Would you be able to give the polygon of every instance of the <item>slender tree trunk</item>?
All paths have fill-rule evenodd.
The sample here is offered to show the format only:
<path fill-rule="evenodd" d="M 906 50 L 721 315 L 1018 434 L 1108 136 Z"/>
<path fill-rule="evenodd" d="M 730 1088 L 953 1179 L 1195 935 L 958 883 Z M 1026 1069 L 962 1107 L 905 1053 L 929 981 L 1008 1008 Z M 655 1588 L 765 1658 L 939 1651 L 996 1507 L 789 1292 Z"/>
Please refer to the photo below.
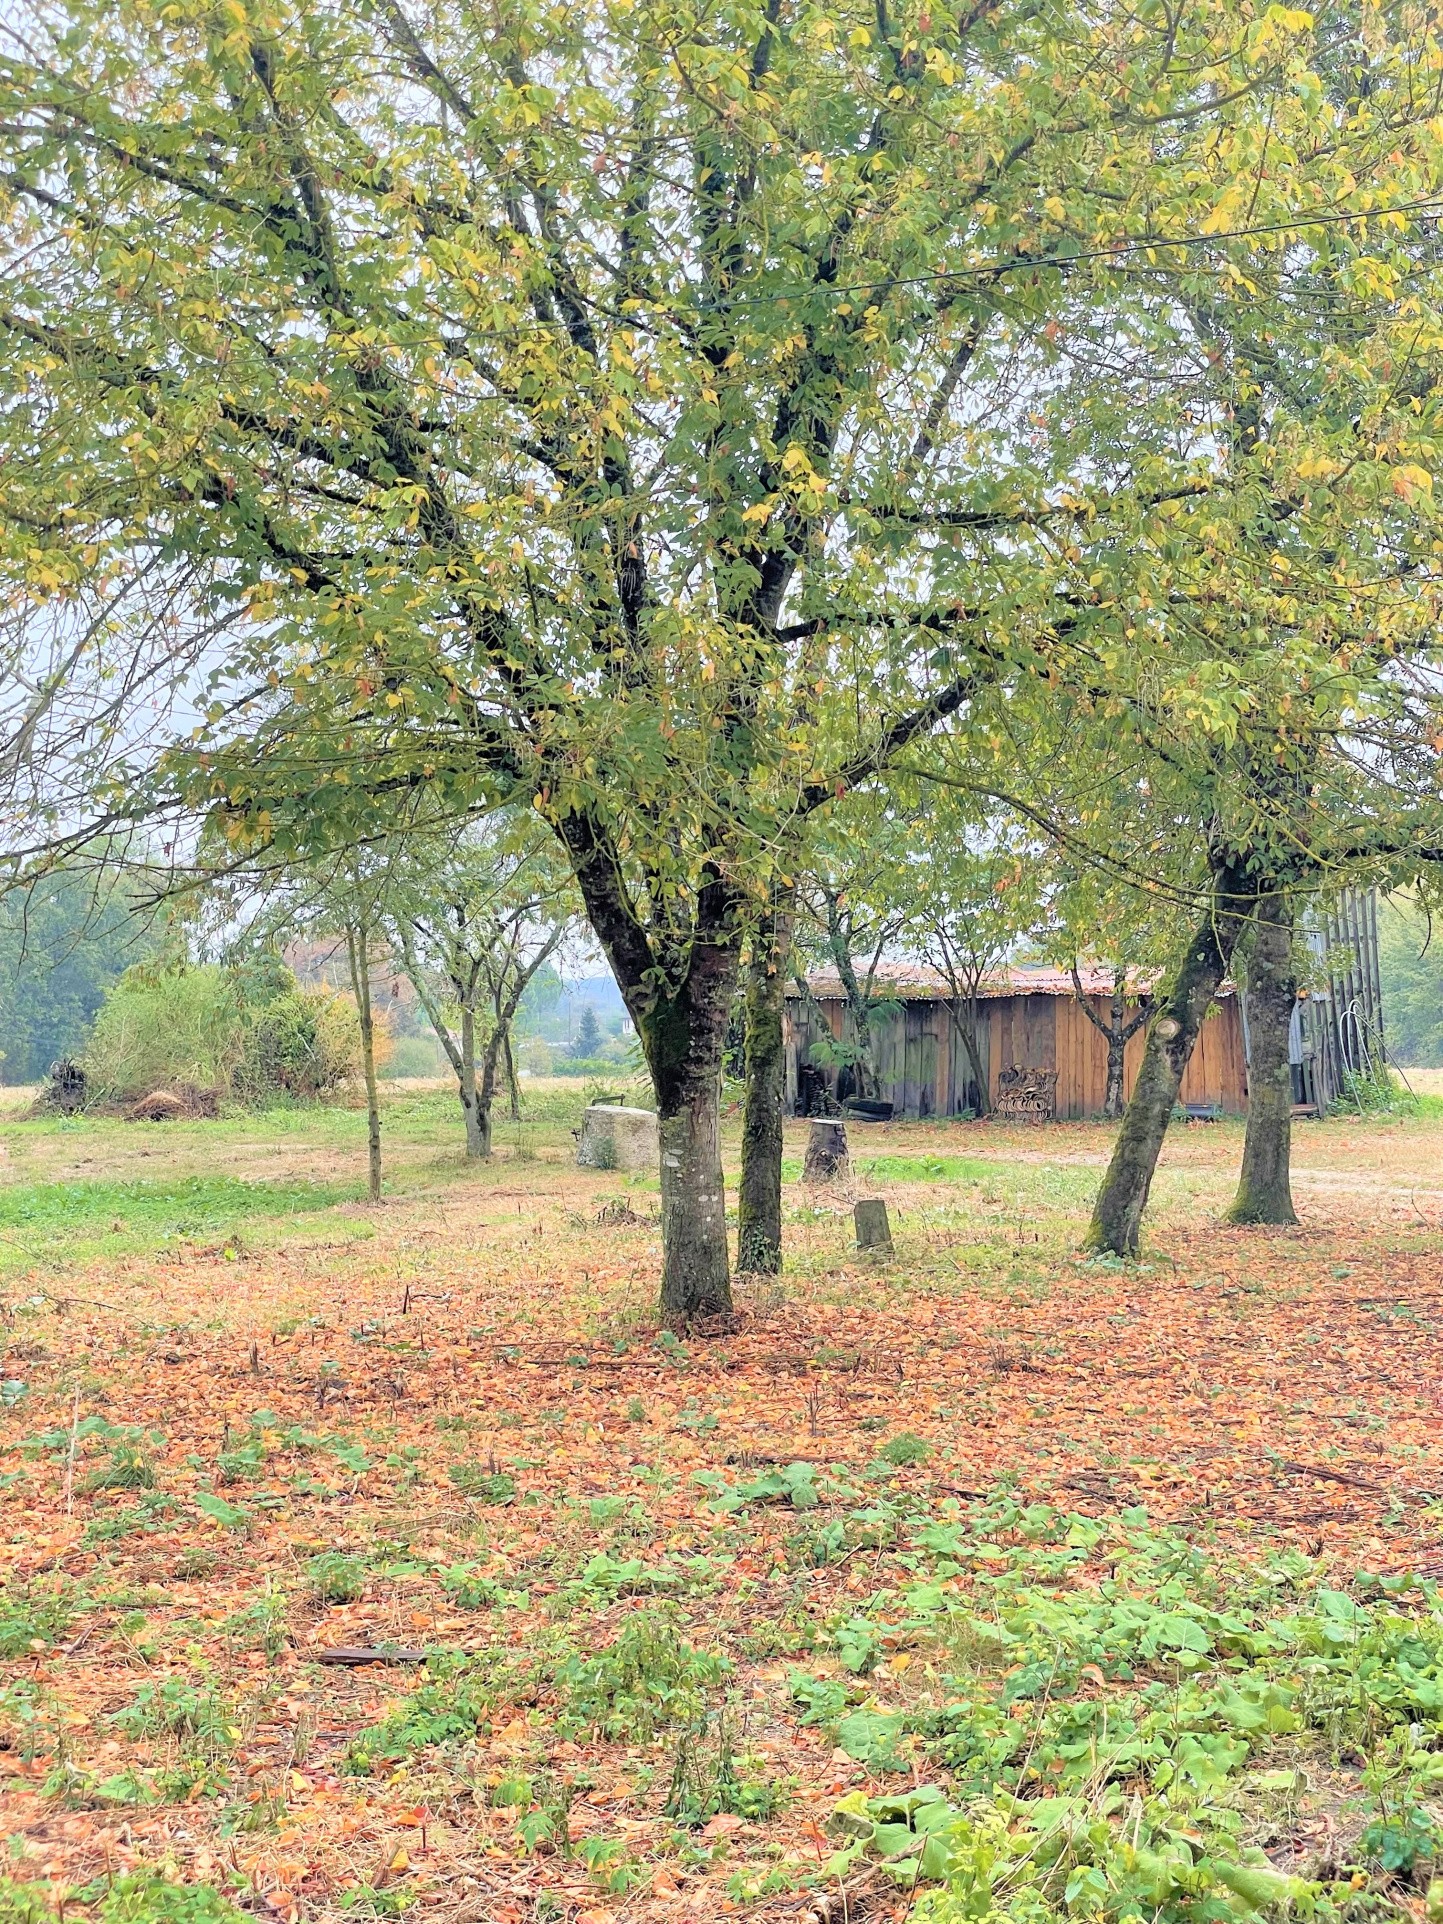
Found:
<path fill-rule="evenodd" d="M 1150 1021 L 1143 1061 L 1095 1207 L 1086 1240 L 1087 1248 L 1124 1257 L 1138 1254 L 1141 1222 L 1162 1144 L 1196 1040 L 1256 899 L 1240 865 L 1228 861 L 1215 867 L 1209 913 L 1191 940 L 1170 989 Z"/>
<path fill-rule="evenodd" d="M 738 1268 L 745 1272 L 776 1273 L 782 1269 L 782 1168 L 785 1089 L 784 994 L 793 923 L 793 894 L 785 889 L 765 925 L 758 931 L 746 981 L 744 1064 L 745 1085 L 738 1212 Z"/>
<path fill-rule="evenodd" d="M 1292 1099 L 1289 1034 L 1296 999 L 1292 910 L 1285 894 L 1267 894 L 1258 906 L 1254 944 L 1248 965 L 1248 1000 L 1250 1052 L 1247 1125 L 1239 1186 L 1228 1216 L 1234 1223 L 1288 1225 L 1297 1223 L 1290 1187 L 1290 1150 Z"/>
<path fill-rule="evenodd" d="M 976 1114 L 980 1117 L 986 1117 L 990 1111 L 990 1094 L 987 1070 L 982 1060 L 977 1032 L 978 1009 L 976 996 L 969 996 L 967 1013 L 958 1026 L 971 1071 L 971 1078 L 977 1090 Z"/>
<path fill-rule="evenodd" d="M 381 1148 L 381 1124 L 375 1060 L 374 1027 L 370 982 L 369 949 L 369 928 L 363 924 L 359 929 L 347 928 L 347 948 L 353 991 L 357 1001 L 367 1102 L 368 1124 L 368 1195 L 373 1202 L 380 1200 L 382 1173 Z"/>
<path fill-rule="evenodd" d="M 467 1160 L 485 1160 L 490 1154 L 489 1129 L 483 1125 L 477 1089 L 474 1008 L 464 1005 L 461 1011 L 458 1082 L 465 1127 Z"/>
<path fill-rule="evenodd" d="M 1122 1118 L 1124 1107 L 1123 1097 L 1125 1058 L 1125 1005 L 1123 980 L 1119 975 L 1115 980 L 1110 1009 L 1110 1020 L 1106 1035 L 1107 1057 L 1104 1114 L 1108 1119 L 1116 1120 Z"/>
<path fill-rule="evenodd" d="M 508 1091 L 510 1121 L 519 1123 L 521 1119 L 521 1106 L 518 1076 L 512 1048 L 510 1027 L 509 1023 L 502 1037 L 502 1052 Z"/>
<path fill-rule="evenodd" d="M 1108 1022 L 1104 1023 L 1093 1007 L 1074 959 L 1070 967 L 1076 1000 L 1086 1018 L 1103 1036 L 1106 1048 L 1106 1077 L 1103 1113 L 1106 1118 L 1116 1120 L 1124 1114 L 1125 1052 L 1127 1043 L 1147 1019 L 1151 1009 L 1151 995 L 1143 993 L 1138 1011 L 1129 1022 L 1126 1018 L 1126 968 L 1120 965 L 1115 972 Z"/>
<path fill-rule="evenodd" d="M 477 1128 L 474 1038 L 474 1012 L 467 1004 L 465 982 L 457 980 L 457 972 L 452 972 L 452 984 L 462 1009 L 462 1022 L 459 1037 L 453 1035 L 417 957 L 411 934 L 403 921 L 398 931 L 403 964 L 457 1080 L 459 1101 L 463 1114 L 467 1159 L 484 1159 L 488 1151 Z"/>
<path fill-rule="evenodd" d="M 1121 1119 L 1124 1109 L 1125 1041 L 1120 1024 L 1115 1020 L 1106 1037 L 1107 1054 L 1105 1091 L 1103 1111 L 1105 1117 L 1114 1120 Z"/>

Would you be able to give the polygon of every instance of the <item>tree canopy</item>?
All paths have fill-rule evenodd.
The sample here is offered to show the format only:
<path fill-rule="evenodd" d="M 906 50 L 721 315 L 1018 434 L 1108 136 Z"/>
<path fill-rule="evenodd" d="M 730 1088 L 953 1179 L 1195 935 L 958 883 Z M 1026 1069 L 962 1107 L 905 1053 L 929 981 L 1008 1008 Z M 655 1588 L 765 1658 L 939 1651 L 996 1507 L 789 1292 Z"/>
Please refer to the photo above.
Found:
<path fill-rule="evenodd" d="M 55 1060 L 78 1055 L 108 989 L 154 945 L 117 872 L 61 868 L 0 900 L 0 1080 L 13 1084 L 40 1081 Z"/>
<path fill-rule="evenodd" d="M 31 0 L 0 59 L 0 182 L 8 233 L 0 337 L 3 563 L 46 657 L 26 726 L 60 688 L 89 779 L 108 764 L 113 809 L 211 806 L 240 841 L 344 835 L 420 788 L 460 810 L 500 796 L 530 800 L 560 838 L 642 1039 L 662 1115 L 667 1307 L 700 1314 L 729 1305 L 714 1092 L 726 1007 L 750 922 L 791 859 L 795 826 L 949 718 L 977 732 L 981 699 L 1021 671 L 1106 706 L 1119 680 L 1225 741 L 1249 707 L 1250 659 L 1176 646 L 1176 629 L 1289 627 L 1280 676 L 1337 679 L 1317 624 L 1367 586 L 1384 536 L 1418 578 L 1430 492 L 1431 400 L 1410 376 L 1438 335 L 1414 240 L 1439 171 L 1435 44 L 1427 19 L 1213 5 L 1156 13 L 931 3 L 535 1 L 484 20 L 455 5 L 184 0 L 162 7 Z M 1231 433 L 1262 355 L 1303 375 L 1277 392 L 1268 436 Z M 1208 337 L 1207 317 L 1228 289 L 1247 315 L 1252 357 Z M 167 732 L 107 693 L 115 677 L 172 694 Z M 1337 319 L 1372 303 L 1386 318 L 1352 341 Z M 1349 400 L 1309 424 L 1320 384 Z M 1407 619 L 1389 596 L 1374 625 L 1385 636 Z"/>

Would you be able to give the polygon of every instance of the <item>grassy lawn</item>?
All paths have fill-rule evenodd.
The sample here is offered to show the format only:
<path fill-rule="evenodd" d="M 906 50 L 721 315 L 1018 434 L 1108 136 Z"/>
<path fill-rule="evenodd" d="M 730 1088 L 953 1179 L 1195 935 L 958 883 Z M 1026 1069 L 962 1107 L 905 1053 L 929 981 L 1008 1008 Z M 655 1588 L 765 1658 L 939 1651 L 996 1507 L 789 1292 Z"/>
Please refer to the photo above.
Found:
<path fill-rule="evenodd" d="M 657 1326 L 657 1182 L 573 1165 L 583 1086 L 537 1086 L 488 1166 L 465 1165 L 455 1099 L 443 1085 L 392 1088 L 385 1103 L 386 1196 L 364 1200 L 364 1115 L 339 1107 L 174 1124 L 24 1120 L 19 1099 L 0 1109 L 0 1482 L 9 1528 L 0 1616 L 0 1797 L 8 1840 L 0 1924 L 66 1917 L 110 1924 L 261 1918 L 581 1919 L 1119 1917 L 1215 1919 L 1298 1910 L 1422 1918 L 1433 1865 L 1443 1703 L 1443 1459 L 1439 1431 L 1443 1096 L 1409 1114 L 1298 1127 L 1295 1231 L 1222 1227 L 1242 1140 L 1231 1122 L 1173 1132 L 1137 1265 L 1082 1261 L 1075 1251 L 1111 1141 L 1105 1127 L 937 1123 L 854 1128 L 852 1179 L 817 1191 L 799 1182 L 806 1125 L 787 1125 L 787 1273 L 739 1285 L 736 1329 L 705 1342 Z M 851 1244 L 851 1202 L 867 1194 L 889 1202 L 895 1254 L 864 1265 Z M 320 1660 L 339 1646 L 396 1659 L 353 1668 Z"/>

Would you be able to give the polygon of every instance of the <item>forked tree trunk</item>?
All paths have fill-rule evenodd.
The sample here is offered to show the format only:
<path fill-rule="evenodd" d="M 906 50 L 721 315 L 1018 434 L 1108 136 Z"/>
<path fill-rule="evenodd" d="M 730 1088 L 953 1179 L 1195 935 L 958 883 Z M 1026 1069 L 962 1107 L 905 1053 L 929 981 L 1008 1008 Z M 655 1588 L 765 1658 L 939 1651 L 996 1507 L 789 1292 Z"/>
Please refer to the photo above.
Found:
<path fill-rule="evenodd" d="M 745 1002 L 744 1076 L 745 1083 L 738 1210 L 738 1268 L 747 1273 L 778 1273 L 782 1266 L 782 1169 L 785 1090 L 784 995 L 793 921 L 792 897 L 788 889 L 757 936 L 747 975 Z"/>
<path fill-rule="evenodd" d="M 1239 864 L 1225 863 L 1215 868 L 1209 913 L 1192 938 L 1170 988 L 1150 1020 L 1143 1061 L 1095 1207 L 1086 1240 L 1087 1248 L 1124 1257 L 1138 1254 L 1140 1226 L 1162 1144 L 1196 1040 L 1256 899 Z"/>
<path fill-rule="evenodd" d="M 1296 997 L 1291 906 L 1283 893 L 1266 895 L 1258 906 L 1254 947 L 1248 963 L 1248 1004 L 1250 1053 L 1246 1134 L 1239 1185 L 1227 1219 L 1238 1224 L 1293 1225 L 1297 1220 L 1290 1189 L 1290 1150 L 1292 1099 L 1289 1034 Z"/>
<path fill-rule="evenodd" d="M 346 934 L 349 965 L 353 989 L 357 1002 L 368 1116 L 368 1195 L 372 1202 L 380 1200 L 382 1186 L 381 1125 L 374 1042 L 374 1025 L 370 986 L 369 949 L 369 929 L 363 925 L 360 929 L 348 928 Z"/>
<path fill-rule="evenodd" d="M 402 921 L 398 933 L 404 967 L 456 1077 L 465 1133 L 466 1159 L 486 1159 L 490 1152 L 490 1132 L 479 1112 L 475 1058 L 475 1024 L 474 1007 L 477 973 L 473 968 L 463 975 L 463 957 L 453 956 L 449 975 L 461 1014 L 459 1034 L 454 1036 L 416 953 L 412 933 Z"/>
<path fill-rule="evenodd" d="M 1108 1120 L 1119 1120 L 1124 1112 L 1125 1062 L 1126 1045 L 1147 1019 L 1151 1009 L 1151 997 L 1144 994 L 1137 1012 L 1129 1022 L 1126 1017 L 1126 969 L 1120 967 L 1115 972 L 1108 1021 L 1104 1023 L 1093 1008 L 1091 998 L 1084 988 L 1075 959 L 1071 971 L 1076 1000 L 1089 1021 L 1104 1037 L 1106 1048 L 1106 1074 L 1103 1113 Z"/>
<path fill-rule="evenodd" d="M 731 887 L 712 870 L 691 895 L 689 939 L 668 938 L 661 955 L 639 917 L 621 876 L 618 853 L 605 826 L 583 811 L 557 819 L 594 932 L 602 945 L 641 1039 L 656 1098 L 660 1152 L 663 1260 L 660 1307 L 665 1318 L 678 1322 L 728 1317 L 733 1309 L 720 1147 L 720 1087 L 728 1013 L 737 978 L 743 935 L 742 905 Z"/>
<path fill-rule="evenodd" d="M 492 1028 L 484 1051 L 481 1084 L 477 1102 L 478 1127 L 484 1145 L 482 1155 L 490 1158 L 493 1138 L 492 1115 L 499 1073 L 504 1072 L 508 1083 L 511 1120 L 519 1123 L 521 1114 L 519 1088 L 511 1044 L 512 1027 L 523 996 L 538 970 L 559 944 L 564 930 L 558 928 L 527 963 L 522 964 L 513 957 L 504 964 L 501 974 L 492 978 Z"/>

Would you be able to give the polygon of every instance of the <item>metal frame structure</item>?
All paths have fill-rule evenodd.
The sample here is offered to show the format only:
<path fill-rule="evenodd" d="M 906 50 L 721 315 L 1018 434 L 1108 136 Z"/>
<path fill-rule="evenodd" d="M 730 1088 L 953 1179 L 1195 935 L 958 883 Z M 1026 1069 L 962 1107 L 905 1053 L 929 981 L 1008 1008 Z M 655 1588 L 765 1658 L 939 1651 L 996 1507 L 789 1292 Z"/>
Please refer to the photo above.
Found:
<path fill-rule="evenodd" d="M 1319 985 L 1303 988 L 1293 1015 L 1289 1053 L 1292 1064 L 1295 1106 L 1319 1117 L 1348 1092 L 1350 1079 L 1372 1077 L 1387 1061 L 1382 1002 L 1376 891 L 1344 889 L 1300 933 L 1315 962 Z"/>

